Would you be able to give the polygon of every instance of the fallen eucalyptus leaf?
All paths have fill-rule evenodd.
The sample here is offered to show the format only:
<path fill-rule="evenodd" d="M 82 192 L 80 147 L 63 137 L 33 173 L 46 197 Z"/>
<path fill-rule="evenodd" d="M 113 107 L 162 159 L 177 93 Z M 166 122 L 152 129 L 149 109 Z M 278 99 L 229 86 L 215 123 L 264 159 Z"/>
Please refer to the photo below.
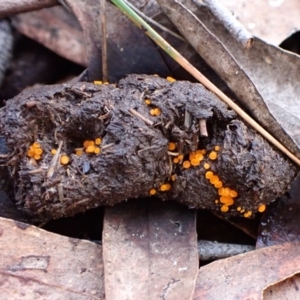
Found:
<path fill-rule="evenodd" d="M 298 0 L 271 0 L 267 1 L 255 0 L 250 1 L 228 0 L 220 0 L 224 5 L 237 16 L 238 20 L 254 35 L 273 45 L 278 45 L 291 34 L 300 29 L 300 17 L 299 19 L 300 3 Z"/>
<path fill-rule="evenodd" d="M 239 255 L 230 258 L 219 260 L 200 268 L 197 279 L 195 292 L 193 298 L 194 300 L 199 299 L 219 300 L 221 294 L 223 300 L 242 299 L 261 299 L 263 292 L 267 287 L 292 276 L 300 272 L 300 260 L 299 243 L 285 243 L 285 244 L 269 247 Z"/>
<path fill-rule="evenodd" d="M 57 235 L 27 224 L 7 219 L 0 218 L 0 252 L 1 250 L 0 263 L 1 299 L 77 299 L 84 300 L 99 299 L 104 299 L 104 275 L 102 259 L 102 251 L 101 247 L 88 241 L 69 238 Z"/>
<path fill-rule="evenodd" d="M 193 293 L 195 281 L 198 271 L 198 261 L 197 238 L 195 226 L 195 210 L 191 210 L 176 203 L 158 201 L 153 198 L 143 201 L 132 200 L 106 209 L 103 236 L 103 254 L 105 274 L 105 295 L 107 300 L 121 299 L 166 299 L 170 300 L 183 299 L 190 299 Z"/>

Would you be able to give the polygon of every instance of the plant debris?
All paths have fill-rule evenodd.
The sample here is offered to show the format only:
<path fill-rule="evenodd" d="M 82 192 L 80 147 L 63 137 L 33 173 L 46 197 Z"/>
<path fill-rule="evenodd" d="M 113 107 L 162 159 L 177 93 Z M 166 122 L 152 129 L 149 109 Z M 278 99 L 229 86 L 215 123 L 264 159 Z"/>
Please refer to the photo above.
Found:
<path fill-rule="evenodd" d="M 44 220 L 73 215 L 101 205 L 113 205 L 129 198 L 154 195 L 164 200 L 175 200 L 191 207 L 220 211 L 227 215 L 239 215 L 249 218 L 263 205 L 267 204 L 286 191 L 297 170 L 296 166 L 244 123 L 238 116 L 213 94 L 200 85 L 183 81 L 171 82 L 156 76 L 138 75 L 130 75 L 116 85 L 110 84 L 77 83 L 39 87 L 26 90 L 8 102 L 0 112 L 0 130 L 5 137 L 10 156 L 2 158 L 15 182 L 15 199 L 17 206 L 35 219 Z M 200 119 L 206 126 L 208 136 L 201 136 Z M 39 155 L 37 160 L 27 154 Z"/>

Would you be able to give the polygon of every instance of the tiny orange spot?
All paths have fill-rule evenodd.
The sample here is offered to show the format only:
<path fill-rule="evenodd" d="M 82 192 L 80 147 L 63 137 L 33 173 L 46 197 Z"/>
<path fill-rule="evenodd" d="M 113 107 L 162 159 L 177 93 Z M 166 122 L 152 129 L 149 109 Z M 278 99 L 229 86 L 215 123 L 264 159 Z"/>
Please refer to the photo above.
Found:
<path fill-rule="evenodd" d="M 217 200 L 216 198 L 215 203 L 218 204 L 219 202 L 218 198 Z"/>
<path fill-rule="evenodd" d="M 253 214 L 251 213 L 253 212 L 249 211 L 245 213 L 244 212 L 244 217 L 247 218 L 248 218 Z"/>
<path fill-rule="evenodd" d="M 179 161 L 183 160 L 184 156 L 184 155 L 181 154 L 179 155 L 178 156 Z"/>
<path fill-rule="evenodd" d="M 240 211 L 243 209 L 240 207 L 241 206 L 237 207 L 237 209 L 235 210 Z"/>
<path fill-rule="evenodd" d="M 150 195 L 155 195 L 157 193 L 156 189 L 151 189 L 149 192 Z"/>
<path fill-rule="evenodd" d="M 165 184 L 163 184 L 160 186 L 160 190 L 163 191 L 167 191 L 167 185 Z"/>
<path fill-rule="evenodd" d="M 146 99 L 145 101 L 146 105 L 150 105 L 151 104 L 151 100 L 150 99 Z"/>
<path fill-rule="evenodd" d="M 101 150 L 99 147 L 95 147 L 94 152 L 96 154 L 100 154 Z"/>
<path fill-rule="evenodd" d="M 216 146 L 214 147 L 215 151 L 219 151 L 220 150 L 220 146 Z"/>
<path fill-rule="evenodd" d="M 41 156 L 37 154 L 35 155 L 34 156 L 35 161 L 36 160 L 40 160 L 41 158 Z"/>
<path fill-rule="evenodd" d="M 258 208 L 258 211 L 261 213 L 265 211 L 266 207 L 266 205 L 265 204 L 261 204 Z"/>
<path fill-rule="evenodd" d="M 224 194 L 224 190 L 226 190 L 222 187 L 218 189 L 218 193 L 219 195 L 223 195 Z"/>
<path fill-rule="evenodd" d="M 195 158 L 191 160 L 191 165 L 194 166 L 199 166 L 200 165 L 200 161 Z"/>
<path fill-rule="evenodd" d="M 223 184 L 221 181 L 219 181 L 215 183 L 214 186 L 214 187 L 219 189 L 220 188 L 224 185 Z"/>
<path fill-rule="evenodd" d="M 234 190 L 230 190 L 230 193 L 229 191 L 230 196 L 234 198 L 238 196 L 238 193 Z"/>
<path fill-rule="evenodd" d="M 32 145 L 33 148 L 40 148 L 41 147 L 40 143 L 36 142 L 35 141 Z"/>
<path fill-rule="evenodd" d="M 65 165 L 69 163 L 69 157 L 65 155 L 62 155 L 60 159 L 61 164 Z"/>
<path fill-rule="evenodd" d="M 174 82 L 177 80 L 173 78 L 174 77 L 168 76 L 166 79 L 170 82 Z"/>
<path fill-rule="evenodd" d="M 189 160 L 188 162 L 187 160 L 183 162 L 183 168 L 187 169 L 190 168 L 191 164 Z"/>
<path fill-rule="evenodd" d="M 100 145 L 102 142 L 101 138 L 96 138 L 95 140 L 95 144 L 98 145 Z"/>
<path fill-rule="evenodd" d="M 215 175 L 213 176 L 209 179 L 211 184 L 214 184 L 218 182 L 219 181 L 219 177 Z"/>
<path fill-rule="evenodd" d="M 55 155 L 57 151 L 56 149 L 52 149 L 51 152 L 52 155 Z"/>
<path fill-rule="evenodd" d="M 95 150 L 95 146 L 93 145 L 89 145 L 86 149 L 86 153 L 94 153 Z"/>
<path fill-rule="evenodd" d="M 171 188 L 171 184 L 168 183 L 164 185 L 166 185 L 166 191 L 170 190 Z"/>
<path fill-rule="evenodd" d="M 223 195 L 226 196 L 230 196 L 230 189 L 228 188 L 224 188 Z"/>
<path fill-rule="evenodd" d="M 176 146 L 176 144 L 172 142 L 169 142 L 168 146 L 168 150 L 172 151 L 175 150 Z"/>
<path fill-rule="evenodd" d="M 178 163 L 179 161 L 179 160 L 176 156 L 173 160 L 174 163 Z"/>
<path fill-rule="evenodd" d="M 227 212 L 229 210 L 228 206 L 224 205 L 223 205 L 220 210 L 223 212 Z"/>
<path fill-rule="evenodd" d="M 197 153 L 195 156 L 195 158 L 199 160 L 200 161 L 201 161 L 205 158 L 204 157 L 202 153 Z"/>
<path fill-rule="evenodd" d="M 217 156 L 217 152 L 213 151 L 209 154 L 209 159 L 214 160 L 216 160 L 218 155 Z"/>
<path fill-rule="evenodd" d="M 212 171 L 208 171 L 205 173 L 205 177 L 208 179 L 212 178 L 214 175 Z"/>
<path fill-rule="evenodd" d="M 83 145 L 86 149 L 89 145 L 90 141 L 89 140 L 85 140 L 83 143 Z"/>
<path fill-rule="evenodd" d="M 204 149 L 200 151 L 202 152 L 203 156 L 204 155 L 208 152 Z"/>
<path fill-rule="evenodd" d="M 75 153 L 77 156 L 81 156 L 83 154 L 83 150 L 81 149 L 77 149 L 79 150 L 75 150 Z"/>
<path fill-rule="evenodd" d="M 102 83 L 102 81 L 96 80 L 94 82 L 95 85 L 101 85 Z"/>
<path fill-rule="evenodd" d="M 210 168 L 210 165 L 208 163 L 204 163 L 204 169 L 206 169 L 206 170 Z"/>
<path fill-rule="evenodd" d="M 44 151 L 40 148 L 36 148 L 38 149 L 35 149 L 35 154 L 37 155 L 41 155 L 43 152 Z"/>
<path fill-rule="evenodd" d="M 174 181 L 176 180 L 177 176 L 178 175 L 174 174 L 171 176 L 171 180 Z"/>

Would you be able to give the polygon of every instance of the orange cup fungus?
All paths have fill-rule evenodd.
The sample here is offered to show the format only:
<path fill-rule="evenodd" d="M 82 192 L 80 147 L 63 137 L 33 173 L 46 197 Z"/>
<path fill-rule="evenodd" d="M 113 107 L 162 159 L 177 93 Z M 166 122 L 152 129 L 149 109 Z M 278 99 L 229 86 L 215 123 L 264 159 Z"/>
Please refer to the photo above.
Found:
<path fill-rule="evenodd" d="M 27 152 L 27 156 L 31 158 L 34 158 L 36 160 L 40 160 L 41 158 L 41 154 L 42 156 L 43 151 L 40 144 L 37 142 L 36 142 L 32 144 L 29 148 Z"/>

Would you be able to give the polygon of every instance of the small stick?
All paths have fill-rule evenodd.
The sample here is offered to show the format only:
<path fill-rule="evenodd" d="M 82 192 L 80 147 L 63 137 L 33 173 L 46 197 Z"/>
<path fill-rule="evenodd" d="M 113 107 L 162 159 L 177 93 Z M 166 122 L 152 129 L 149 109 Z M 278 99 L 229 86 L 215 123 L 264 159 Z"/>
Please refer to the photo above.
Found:
<path fill-rule="evenodd" d="M 199 71 L 187 60 L 165 40 L 148 24 L 142 19 L 129 7 L 121 0 L 112 0 L 113 3 L 131 20 L 140 28 L 159 46 L 166 52 L 180 65 L 186 70 L 193 76 L 209 90 L 214 93 L 224 102 L 231 108 L 252 127 L 271 143 L 286 155 L 300 167 L 300 160 L 283 145 L 279 142 L 269 133 L 245 112 L 226 95 L 208 79 Z"/>
<path fill-rule="evenodd" d="M 186 109 L 185 112 L 184 127 L 185 129 L 189 129 L 192 123 L 191 115 Z"/>
<path fill-rule="evenodd" d="M 151 126 L 155 123 L 145 117 L 139 113 L 134 109 L 129 109 L 129 112 L 136 116 L 142 120 L 147 124 Z"/>
<path fill-rule="evenodd" d="M 181 153 L 178 152 L 175 152 L 167 151 L 168 155 L 173 156 L 177 156 Z"/>
<path fill-rule="evenodd" d="M 107 144 L 101 147 L 102 152 L 103 151 L 112 147 L 116 144 L 114 143 L 111 143 Z"/>
<path fill-rule="evenodd" d="M 101 22 L 102 40 L 101 38 L 102 46 L 102 78 L 103 82 L 107 82 L 108 80 L 107 58 L 107 51 L 106 26 L 106 11 L 105 4 L 106 0 L 100 0 L 101 16 Z"/>
<path fill-rule="evenodd" d="M 208 135 L 206 123 L 206 119 L 200 119 L 199 123 L 200 131 L 200 136 L 203 137 L 203 136 L 208 137 Z"/>
<path fill-rule="evenodd" d="M 167 28 L 149 17 L 142 12 L 132 4 L 126 0 L 123 1 L 133 10 L 143 18 L 150 23 L 159 28 L 163 31 L 164 31 L 177 38 L 178 39 L 183 41 L 186 42 L 186 40 L 180 35 L 172 31 Z"/>
<path fill-rule="evenodd" d="M 200 260 L 213 260 L 225 258 L 240 254 L 251 251 L 255 250 L 254 246 L 245 245 L 220 243 L 211 241 L 203 240 L 199 240 L 198 243 L 198 251 Z"/>
<path fill-rule="evenodd" d="M 235 39 L 246 49 L 248 49 L 252 47 L 254 39 L 253 35 L 247 30 L 244 27 L 231 13 L 220 1 L 216 0 L 204 0 L 205 4 L 210 11 L 224 26 Z M 199 0 L 192 0 L 197 6 L 201 5 Z"/>
<path fill-rule="evenodd" d="M 36 0 L 1 0 L 0 3 L 0 18 L 2 18 L 21 13 L 37 10 L 54 6 L 59 4 L 57 0 L 42 0 L 44 1 Z"/>
<path fill-rule="evenodd" d="M 60 141 L 59 144 L 58 148 L 50 163 L 49 168 L 47 174 L 47 178 L 49 179 L 53 176 L 55 169 L 56 165 L 57 165 L 63 143 L 63 141 Z"/>

